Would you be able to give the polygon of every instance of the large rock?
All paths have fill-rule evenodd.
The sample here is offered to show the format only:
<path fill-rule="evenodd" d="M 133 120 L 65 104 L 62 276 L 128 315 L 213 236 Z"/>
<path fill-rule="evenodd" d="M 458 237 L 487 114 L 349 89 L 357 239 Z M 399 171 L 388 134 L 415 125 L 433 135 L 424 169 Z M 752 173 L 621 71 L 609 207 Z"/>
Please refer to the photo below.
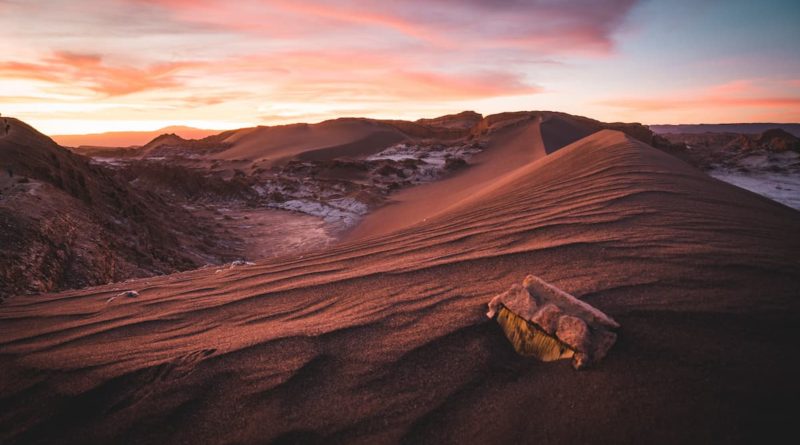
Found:
<path fill-rule="evenodd" d="M 533 275 L 528 275 L 521 285 L 515 284 L 507 291 L 494 297 L 489 304 L 488 317 L 497 319 L 516 351 L 523 355 L 532 355 L 544 361 L 558 360 L 572 357 L 574 368 L 579 369 L 591 363 L 601 360 L 616 341 L 616 330 L 621 326 L 610 317 L 599 310 Z"/>

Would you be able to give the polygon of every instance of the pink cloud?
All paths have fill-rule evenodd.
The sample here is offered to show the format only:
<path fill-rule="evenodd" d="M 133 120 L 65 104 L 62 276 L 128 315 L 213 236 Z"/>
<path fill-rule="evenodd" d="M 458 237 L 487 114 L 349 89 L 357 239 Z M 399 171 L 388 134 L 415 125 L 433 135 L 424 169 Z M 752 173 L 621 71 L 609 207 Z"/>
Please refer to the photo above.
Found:
<path fill-rule="evenodd" d="M 398 97 L 411 98 L 419 100 L 428 98 L 441 100 L 458 99 L 471 99 L 541 93 L 541 88 L 525 84 L 519 77 L 511 73 L 495 72 L 468 76 L 417 71 L 405 72 L 394 72 L 385 82 L 385 86 L 388 92 Z"/>
<path fill-rule="evenodd" d="M 338 5 L 309 1 L 295 1 L 275 0 L 273 3 L 282 10 L 298 14 L 314 16 L 353 24 L 364 24 L 387 28 L 417 39 L 429 42 L 450 45 L 450 39 L 445 38 L 441 32 L 437 32 L 433 27 L 390 14 L 367 10 L 367 8 L 342 7 Z"/>
<path fill-rule="evenodd" d="M 539 93 L 542 89 L 528 83 L 519 75 L 513 72 L 496 70 L 464 73 L 439 71 L 431 69 L 408 69 L 407 66 L 415 66 L 401 56 L 377 52 L 333 52 L 294 52 L 234 59 L 206 67 L 204 72 L 213 74 L 215 70 L 242 75 L 250 73 L 256 77 L 267 70 L 273 70 L 274 76 L 270 79 L 271 91 L 270 97 L 275 100 L 328 100 L 350 99 L 365 100 L 390 100 L 409 99 L 424 101 L 456 100 Z"/>
<path fill-rule="evenodd" d="M 331 46 L 341 42 L 344 36 L 365 36 L 361 43 L 379 43 L 397 34 L 440 48 L 500 48 L 528 53 L 553 54 L 590 53 L 599 54 L 611 52 L 614 45 L 613 36 L 638 0 L 564 0 L 559 2 L 502 0 L 498 1 L 410 0 L 402 2 L 378 2 L 363 0 L 343 2 L 320 0 L 270 0 L 262 1 L 244 0 L 232 3 L 224 0 L 130 0 L 164 9 L 179 21 L 211 25 L 236 32 L 257 32 L 280 38 L 304 39 L 329 35 Z M 375 35 L 375 29 L 387 31 L 386 35 Z"/>
<path fill-rule="evenodd" d="M 625 98 L 618 98 L 599 101 L 598 104 L 627 109 L 636 112 L 647 112 L 684 109 L 706 109 L 723 110 L 727 108 L 743 108 L 782 109 L 789 110 L 800 106 L 800 94 L 793 94 L 786 91 L 787 82 L 783 81 L 764 79 L 738 79 L 729 82 L 691 91 L 674 92 L 669 95 L 661 95 L 653 97 Z"/>
<path fill-rule="evenodd" d="M 761 87 L 755 82 L 757 81 L 752 79 L 739 79 L 728 82 L 719 85 L 711 86 L 708 90 L 707 94 L 714 96 L 724 96 L 740 94 L 750 94 Z"/>
<path fill-rule="evenodd" d="M 629 109 L 640 112 L 658 111 L 662 110 L 699 108 L 706 109 L 718 109 L 726 107 L 746 107 L 769 108 L 792 107 L 800 106 L 800 97 L 765 97 L 743 98 L 731 98 L 706 96 L 691 99 L 685 98 L 645 98 L 641 99 L 631 98 L 626 98 L 614 100 L 598 101 L 599 104 Z"/>

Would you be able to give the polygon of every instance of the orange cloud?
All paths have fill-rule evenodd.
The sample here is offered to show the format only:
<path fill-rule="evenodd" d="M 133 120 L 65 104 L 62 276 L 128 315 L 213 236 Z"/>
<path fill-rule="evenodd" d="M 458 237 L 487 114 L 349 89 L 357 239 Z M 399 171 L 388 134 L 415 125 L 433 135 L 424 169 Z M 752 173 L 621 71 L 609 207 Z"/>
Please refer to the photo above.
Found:
<path fill-rule="evenodd" d="M 111 66 L 105 63 L 101 56 L 90 54 L 81 54 L 59 51 L 37 63 L 0 62 L 0 74 L 15 78 L 39 80 L 71 87 L 82 87 L 105 96 L 119 96 L 147 90 L 175 87 L 181 85 L 174 74 L 180 69 L 188 67 L 191 63 L 182 62 L 153 64 L 143 68 L 137 68 L 126 66 Z"/>

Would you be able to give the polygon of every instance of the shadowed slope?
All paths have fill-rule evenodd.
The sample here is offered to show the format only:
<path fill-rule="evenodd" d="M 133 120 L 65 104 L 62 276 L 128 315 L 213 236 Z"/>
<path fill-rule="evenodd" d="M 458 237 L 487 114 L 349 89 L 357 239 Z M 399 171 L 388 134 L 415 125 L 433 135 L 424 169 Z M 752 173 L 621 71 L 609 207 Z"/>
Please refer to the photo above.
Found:
<path fill-rule="evenodd" d="M 211 229 L 210 224 L 193 221 L 189 213 L 151 194 L 132 187 L 113 172 L 59 146 L 52 140 L 21 121 L 11 118 L 2 118 L 0 136 L 0 298 L 19 293 L 36 293 L 88 286 L 106 282 L 194 268 L 215 258 L 210 248 L 215 242 L 207 243 L 203 240 Z"/>
<path fill-rule="evenodd" d="M 4 379 L 0 380 L 0 429 L 2 442 L 201 442 L 452 443 L 567 442 L 728 442 L 762 440 L 787 432 L 798 412 L 794 405 L 800 391 L 794 372 L 798 363 L 794 355 L 800 282 L 800 216 L 796 211 L 709 178 L 674 158 L 614 131 L 601 131 L 536 162 L 521 164 L 481 190 L 462 195 L 447 209 L 396 232 L 353 241 L 324 252 L 224 271 L 202 270 L 130 283 L 142 297 L 105 302 L 116 290 L 111 286 L 54 295 L 11 299 L 0 307 L 0 349 Z M 486 301 L 532 272 L 609 314 L 622 325 L 619 342 L 599 367 L 576 373 L 566 363 L 546 364 L 516 356 L 497 325 L 484 317 Z"/>

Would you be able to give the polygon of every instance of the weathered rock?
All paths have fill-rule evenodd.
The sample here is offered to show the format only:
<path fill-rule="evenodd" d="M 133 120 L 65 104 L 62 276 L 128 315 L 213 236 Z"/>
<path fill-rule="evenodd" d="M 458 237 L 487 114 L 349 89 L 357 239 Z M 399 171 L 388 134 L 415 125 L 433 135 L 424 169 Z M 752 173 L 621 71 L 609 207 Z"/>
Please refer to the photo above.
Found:
<path fill-rule="evenodd" d="M 562 309 L 565 313 L 574 313 L 574 315 L 585 320 L 590 325 L 594 324 L 605 326 L 609 328 L 616 329 L 621 327 L 616 321 L 597 309 L 539 278 L 532 275 L 528 275 L 523 282 L 523 286 L 533 298 L 540 302 L 545 301 L 549 301 Z"/>
<path fill-rule="evenodd" d="M 621 327 L 618 323 L 603 312 L 534 276 L 530 275 L 524 279 L 522 286 L 515 284 L 507 291 L 494 297 L 489 304 L 488 318 L 496 318 L 507 337 L 511 342 L 517 352 L 523 355 L 532 355 L 544 361 L 572 358 L 574 367 L 578 369 L 603 359 L 618 337 L 613 331 Z"/>

